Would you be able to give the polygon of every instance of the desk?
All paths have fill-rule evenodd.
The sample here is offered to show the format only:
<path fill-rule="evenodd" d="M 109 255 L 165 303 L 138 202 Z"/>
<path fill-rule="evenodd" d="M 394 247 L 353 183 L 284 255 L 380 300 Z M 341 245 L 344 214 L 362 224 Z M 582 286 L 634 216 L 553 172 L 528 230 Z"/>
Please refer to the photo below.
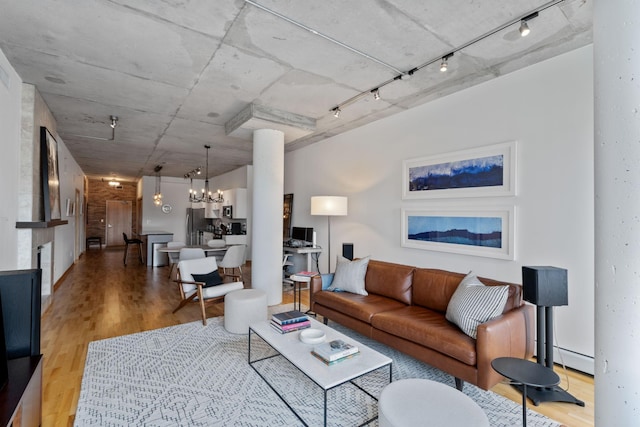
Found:
<path fill-rule="evenodd" d="M 312 254 L 319 254 L 322 252 L 322 248 L 316 247 L 293 247 L 283 246 L 283 251 L 288 253 L 301 254 L 307 254 L 307 264 L 306 271 L 313 271 Z"/>

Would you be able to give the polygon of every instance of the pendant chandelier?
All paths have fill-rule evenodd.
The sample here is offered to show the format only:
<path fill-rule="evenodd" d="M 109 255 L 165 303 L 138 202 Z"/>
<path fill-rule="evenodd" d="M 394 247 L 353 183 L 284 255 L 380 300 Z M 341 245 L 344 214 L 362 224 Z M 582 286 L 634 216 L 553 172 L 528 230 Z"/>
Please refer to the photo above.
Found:
<path fill-rule="evenodd" d="M 200 194 L 193 189 L 193 177 L 191 172 L 186 175 L 191 179 L 191 184 L 189 192 L 189 201 L 192 203 L 222 203 L 224 200 L 222 192 L 219 189 L 214 196 L 209 188 L 208 171 L 208 160 L 210 145 L 204 145 L 207 151 L 206 157 L 205 176 L 205 186 Z"/>
<path fill-rule="evenodd" d="M 155 206 L 161 206 L 162 204 L 161 183 L 161 179 L 160 172 L 162 168 L 162 166 L 158 165 L 153 169 L 156 173 L 156 178 L 155 193 L 153 197 L 153 201 Z"/>

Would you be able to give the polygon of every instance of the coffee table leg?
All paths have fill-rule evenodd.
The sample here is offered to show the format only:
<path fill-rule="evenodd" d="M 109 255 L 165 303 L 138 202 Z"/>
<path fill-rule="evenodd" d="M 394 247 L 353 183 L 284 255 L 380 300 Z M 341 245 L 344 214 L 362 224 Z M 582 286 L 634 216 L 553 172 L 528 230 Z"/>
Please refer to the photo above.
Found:
<path fill-rule="evenodd" d="M 522 391 L 523 400 L 522 404 L 523 408 L 523 427 L 526 427 L 526 420 L 527 416 L 526 411 L 527 388 L 527 384 L 523 384 L 523 393 Z"/>
<path fill-rule="evenodd" d="M 326 427 L 327 425 L 327 390 L 324 390 L 324 426 Z"/>

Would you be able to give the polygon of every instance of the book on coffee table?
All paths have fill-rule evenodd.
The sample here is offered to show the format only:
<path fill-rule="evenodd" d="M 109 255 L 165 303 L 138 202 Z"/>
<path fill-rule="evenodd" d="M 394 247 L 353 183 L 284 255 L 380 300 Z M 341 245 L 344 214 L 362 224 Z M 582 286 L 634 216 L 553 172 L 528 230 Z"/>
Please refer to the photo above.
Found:
<path fill-rule="evenodd" d="M 338 339 L 315 346 L 312 352 L 313 355 L 328 363 L 334 362 L 338 360 L 358 353 L 359 351 L 358 347 Z"/>
<path fill-rule="evenodd" d="M 307 315 L 297 310 L 294 310 L 286 312 L 280 313 L 276 313 L 272 315 L 272 321 L 278 324 L 282 325 L 286 325 L 305 321 L 309 320 Z"/>
<path fill-rule="evenodd" d="M 277 331 L 281 333 L 287 333 L 297 331 L 311 327 L 311 322 L 308 320 L 300 322 L 283 325 L 271 321 L 271 326 Z"/>

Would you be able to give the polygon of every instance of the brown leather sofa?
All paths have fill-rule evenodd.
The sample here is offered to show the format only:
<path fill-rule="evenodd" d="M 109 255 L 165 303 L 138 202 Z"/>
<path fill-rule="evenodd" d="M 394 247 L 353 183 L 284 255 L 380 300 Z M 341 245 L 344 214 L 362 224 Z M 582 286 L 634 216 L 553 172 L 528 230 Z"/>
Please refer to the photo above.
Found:
<path fill-rule="evenodd" d="M 502 315 L 480 325 L 477 331 L 477 339 L 473 339 L 445 318 L 448 303 L 461 280 L 466 275 L 442 270 L 421 268 L 379 261 L 371 260 L 368 265 L 365 281 L 366 296 L 343 292 L 323 291 L 321 276 L 313 277 L 310 284 L 311 310 L 327 319 L 334 321 L 409 355 L 454 376 L 457 389 L 461 389 L 465 381 L 487 390 L 502 380 L 502 376 L 492 369 L 491 362 L 494 358 L 506 356 L 528 358 L 532 356 L 534 343 L 533 332 L 534 308 L 522 302 L 522 289 L 520 285 L 479 278 L 486 286 L 509 285 L 509 296 Z"/>

